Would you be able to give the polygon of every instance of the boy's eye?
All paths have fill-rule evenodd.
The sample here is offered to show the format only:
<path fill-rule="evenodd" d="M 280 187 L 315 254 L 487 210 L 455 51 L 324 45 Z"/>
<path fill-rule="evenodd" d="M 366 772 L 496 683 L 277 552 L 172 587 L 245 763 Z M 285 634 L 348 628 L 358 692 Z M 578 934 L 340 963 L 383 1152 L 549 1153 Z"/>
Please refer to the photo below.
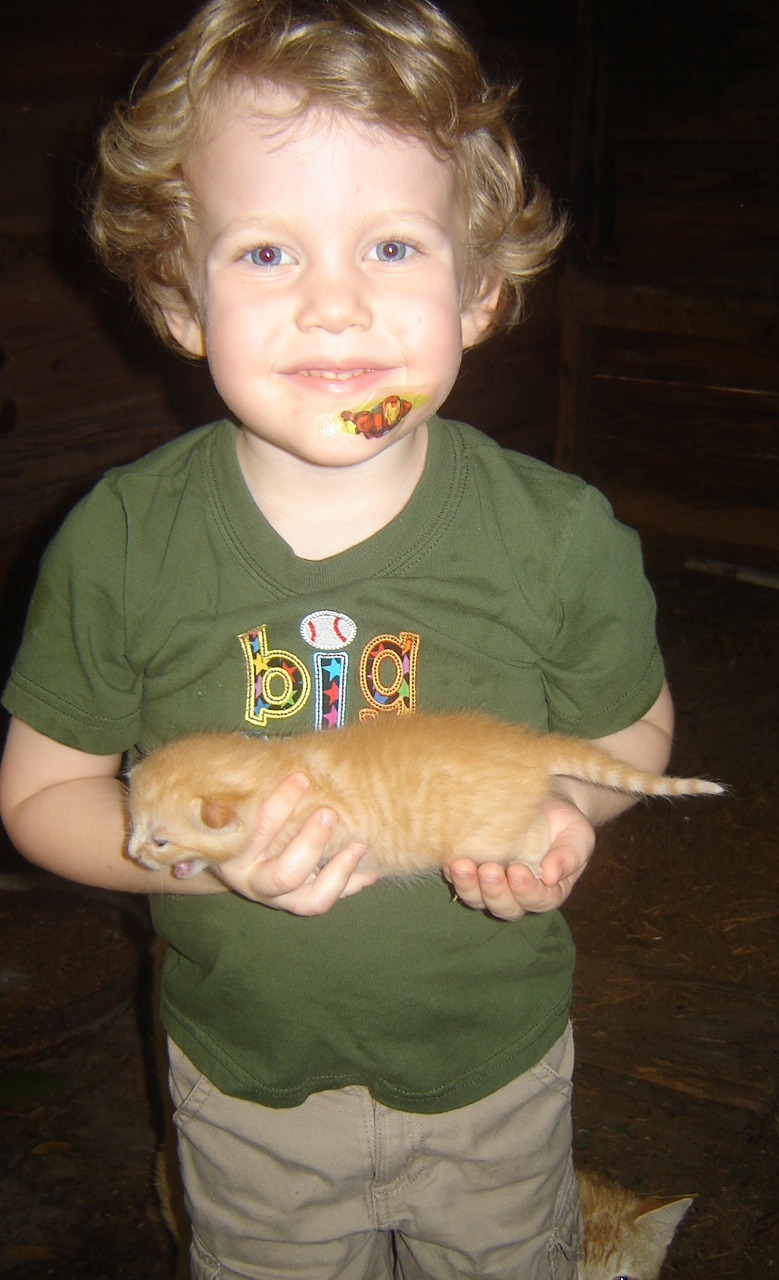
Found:
<path fill-rule="evenodd" d="M 264 245 L 251 250 L 247 256 L 253 265 L 268 267 L 276 267 L 291 261 L 289 255 L 276 245 Z"/>
<path fill-rule="evenodd" d="M 369 252 L 368 257 L 374 257 L 380 261 L 385 263 L 401 261 L 414 252 L 413 246 L 398 240 L 388 240 L 379 243 Z"/>

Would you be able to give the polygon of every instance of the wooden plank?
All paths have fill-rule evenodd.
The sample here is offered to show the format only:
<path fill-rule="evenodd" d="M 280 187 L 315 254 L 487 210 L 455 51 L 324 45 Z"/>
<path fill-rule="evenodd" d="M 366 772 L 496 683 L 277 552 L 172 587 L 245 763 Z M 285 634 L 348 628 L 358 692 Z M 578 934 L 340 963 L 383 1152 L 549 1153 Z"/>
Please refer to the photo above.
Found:
<path fill-rule="evenodd" d="M 615 238 L 620 244 L 620 266 L 628 277 L 673 280 L 676 286 L 707 287 L 727 293 L 731 289 L 759 295 L 771 287 L 772 261 L 777 255 L 775 209 L 752 206 L 747 216 L 741 203 L 735 195 L 728 200 L 722 200 L 715 212 L 699 203 L 682 204 L 669 197 L 642 204 L 640 197 L 621 203 L 616 221 Z"/>
<path fill-rule="evenodd" d="M 683 334 L 652 333 L 608 327 L 596 330 L 593 354 L 593 377 L 633 379 L 638 383 L 655 382 L 678 387 L 688 386 L 756 395 L 779 394 L 779 354 L 775 346 L 746 345 Z"/>
<path fill-rule="evenodd" d="M 67 508 L 108 468 L 139 456 L 187 428 L 220 416 L 223 410 L 206 371 L 164 354 L 154 342 L 136 329 L 115 343 L 102 322 L 98 298 L 62 278 L 34 245 L 17 244 L 7 256 L 8 271 L 0 289 L 0 407 L 5 406 L 0 442 L 0 581 L 27 539 L 38 526 L 61 519 Z"/>
<path fill-rule="evenodd" d="M 565 319 L 558 422 L 557 466 L 580 472 L 615 500 L 620 517 L 643 528 L 777 550 L 776 496 L 779 492 L 779 308 L 775 304 L 681 293 L 642 286 L 616 286 L 596 277 L 587 282 L 569 272 L 557 297 Z"/>
<path fill-rule="evenodd" d="M 779 1047 L 777 1000 L 768 995 L 719 984 L 633 967 L 628 959 L 579 955 L 574 1006 L 578 1059 L 583 1065 L 599 1068 L 693 1097 L 763 1115 L 771 1113 L 777 1098 Z"/>
<path fill-rule="evenodd" d="M 651 1054 L 653 1041 L 632 1029 L 636 1038 L 629 1051 L 620 1051 L 620 1045 L 600 1044 L 582 1026 L 578 1019 L 576 1025 L 577 1057 L 584 1066 L 593 1066 L 636 1079 L 705 1101 L 715 1102 L 757 1114 L 769 1114 L 773 1107 L 775 1091 L 772 1084 L 761 1085 L 722 1076 L 712 1076 L 682 1068 L 673 1061 L 659 1061 L 641 1062 L 636 1055 L 643 1051 Z"/>
<path fill-rule="evenodd" d="M 517 330 L 498 336 L 466 353 L 461 372 L 453 389 L 440 411 L 443 415 L 467 422 L 487 432 L 507 447 L 551 460 L 554 450 L 554 430 L 557 395 L 559 324 L 553 317 L 549 284 L 545 282 L 534 294 L 532 312 Z"/>
<path fill-rule="evenodd" d="M 652 384 L 642 386 L 639 393 L 634 386 L 618 382 L 598 384 L 598 398 L 589 422 L 585 475 L 594 482 L 658 490 L 691 503 L 748 503 L 774 510 L 779 496 L 779 395 L 761 398 Z"/>
<path fill-rule="evenodd" d="M 563 326 L 561 344 L 559 380 L 557 434 L 555 465 L 563 470 L 574 471 L 579 469 L 579 460 L 586 437 L 589 396 L 591 385 L 592 332 L 590 326 L 581 324 L 576 318 L 568 318 Z"/>
<path fill-rule="evenodd" d="M 682 456 L 686 453 L 695 455 L 699 465 L 725 457 L 730 462 L 756 460 L 762 465 L 776 464 L 779 458 L 779 392 L 746 394 L 739 389 L 719 388 L 599 376 L 595 390 L 597 397 L 591 416 L 591 437 L 601 436 L 605 439 L 639 436 L 655 451 Z M 773 496 L 779 495 L 779 488 L 774 488 Z"/>
<path fill-rule="evenodd" d="M 666 1121 L 673 1123 L 681 1116 L 699 1123 L 709 1135 L 713 1130 L 720 1133 L 742 1134 L 754 1124 L 754 1113 L 728 1104 L 686 1093 L 628 1075 L 584 1061 L 577 1053 L 574 1080 L 574 1105 L 581 1104 L 583 1090 L 594 1090 L 602 1094 L 607 1101 L 606 1106 L 610 1107 L 614 1099 L 618 1097 L 630 1099 L 631 1107 L 650 1107 L 653 1115 L 658 1115 L 658 1109 L 666 1112 Z"/>
<path fill-rule="evenodd" d="M 602 0 L 577 0 L 577 13 L 571 122 L 570 169 L 571 200 L 576 211 L 577 237 L 589 255 L 598 255 L 609 235 L 608 218 L 604 219 L 603 177 L 609 79 L 609 26 L 610 6 Z"/>
<path fill-rule="evenodd" d="M 779 554 L 779 512 L 767 508 L 741 503 L 713 503 L 702 500 L 694 505 L 656 490 L 641 491 L 603 481 L 601 487 L 611 502 L 619 519 L 637 529 L 672 534 L 710 545 L 717 542 L 728 543 L 747 549 L 751 547 Z"/>
<path fill-rule="evenodd" d="M 748 299 L 704 291 L 688 292 L 647 285 L 618 282 L 596 275 L 584 276 L 568 271 L 562 278 L 558 289 L 557 304 L 561 316 L 602 327 L 612 327 L 664 334 L 686 335 L 741 344 L 752 343 L 779 350 L 779 303 L 759 299 Z"/>

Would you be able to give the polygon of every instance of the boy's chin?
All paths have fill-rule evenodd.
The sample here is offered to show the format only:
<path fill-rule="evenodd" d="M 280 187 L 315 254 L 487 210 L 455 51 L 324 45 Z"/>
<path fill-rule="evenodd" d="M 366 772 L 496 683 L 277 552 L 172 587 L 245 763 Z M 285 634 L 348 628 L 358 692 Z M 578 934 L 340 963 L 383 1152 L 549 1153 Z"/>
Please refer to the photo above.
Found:
<path fill-rule="evenodd" d="M 414 436 L 426 423 L 431 411 L 427 405 L 399 412 L 395 421 L 384 411 L 384 417 L 379 403 L 378 407 L 346 411 L 358 420 L 354 422 L 331 411 L 311 417 L 304 424 L 299 418 L 295 430 L 285 432 L 242 425 L 243 446 L 239 444 L 239 454 L 250 469 L 255 456 L 261 456 L 268 447 L 310 466 L 341 469 L 361 464 L 385 452 L 400 442 Z"/>
<path fill-rule="evenodd" d="M 395 428 L 373 436 L 353 435 L 340 432 L 328 434 L 324 431 L 318 432 L 313 439 L 297 445 L 293 441 L 287 450 L 302 462 L 314 467 L 342 469 L 360 465 L 391 450 L 397 444 L 414 436 L 425 419 L 417 424 L 400 424 Z"/>

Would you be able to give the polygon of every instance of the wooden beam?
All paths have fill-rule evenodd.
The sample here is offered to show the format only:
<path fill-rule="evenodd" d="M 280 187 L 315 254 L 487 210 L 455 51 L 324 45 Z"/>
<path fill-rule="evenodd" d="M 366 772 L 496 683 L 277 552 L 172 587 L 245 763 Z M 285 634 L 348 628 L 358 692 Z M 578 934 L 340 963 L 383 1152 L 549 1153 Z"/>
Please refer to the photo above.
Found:
<path fill-rule="evenodd" d="M 741 344 L 751 344 L 779 348 L 779 303 L 760 299 L 748 299 L 707 292 L 683 292 L 646 285 L 614 282 L 600 276 L 566 272 L 558 286 L 557 305 L 561 318 L 596 327 L 633 329 L 638 331 L 701 337 Z"/>

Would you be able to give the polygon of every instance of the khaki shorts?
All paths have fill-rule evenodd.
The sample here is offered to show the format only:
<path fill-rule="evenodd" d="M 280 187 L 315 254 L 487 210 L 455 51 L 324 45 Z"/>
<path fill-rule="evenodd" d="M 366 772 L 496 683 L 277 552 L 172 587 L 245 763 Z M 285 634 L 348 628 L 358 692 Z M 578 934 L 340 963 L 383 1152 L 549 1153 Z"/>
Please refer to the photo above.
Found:
<path fill-rule="evenodd" d="M 187 1206 L 193 1225 L 192 1280 L 461 1280 L 576 1280 L 581 1228 L 577 1189 L 570 1156 L 570 1103 L 573 1045 L 570 1027 L 542 1061 L 509 1085 L 474 1104 L 446 1113 L 427 1115 L 392 1110 L 374 1101 L 366 1089 L 358 1085 L 313 1094 L 300 1107 L 277 1110 L 224 1095 L 170 1042 L 170 1078 Z"/>

